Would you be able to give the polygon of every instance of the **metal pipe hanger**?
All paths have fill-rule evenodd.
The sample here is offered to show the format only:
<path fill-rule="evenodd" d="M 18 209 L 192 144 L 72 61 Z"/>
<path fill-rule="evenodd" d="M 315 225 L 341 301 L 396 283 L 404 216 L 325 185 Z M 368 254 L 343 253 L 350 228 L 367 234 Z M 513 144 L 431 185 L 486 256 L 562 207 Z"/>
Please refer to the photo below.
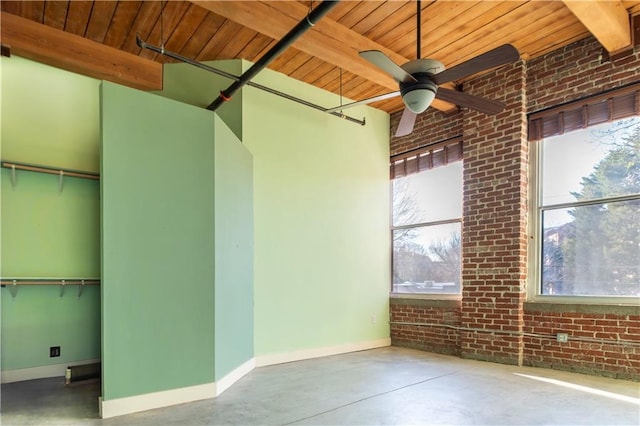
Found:
<path fill-rule="evenodd" d="M 231 98 L 235 92 L 250 81 L 256 75 L 277 57 L 296 40 L 339 3 L 338 1 L 326 0 L 321 3 L 293 28 L 255 63 L 245 72 L 241 75 L 239 79 L 233 83 L 226 89 L 220 92 L 220 95 L 206 109 L 214 111 Z"/>
<path fill-rule="evenodd" d="M 144 41 L 137 35 L 136 40 L 139 47 L 150 50 L 154 52 L 194 66 L 232 80 L 233 84 L 225 90 L 221 91 L 221 95 L 208 106 L 208 110 L 215 110 L 226 101 L 230 100 L 233 93 L 245 85 L 267 92 L 335 116 L 364 126 L 367 121 L 351 117 L 343 113 L 336 108 L 327 108 L 251 81 L 250 79 L 264 68 L 301 35 L 339 2 L 336 1 L 324 1 L 297 25 L 279 42 L 256 62 L 253 66 L 242 75 L 238 76 L 186 57 L 174 52 L 168 51 L 161 47 L 152 45 Z"/>

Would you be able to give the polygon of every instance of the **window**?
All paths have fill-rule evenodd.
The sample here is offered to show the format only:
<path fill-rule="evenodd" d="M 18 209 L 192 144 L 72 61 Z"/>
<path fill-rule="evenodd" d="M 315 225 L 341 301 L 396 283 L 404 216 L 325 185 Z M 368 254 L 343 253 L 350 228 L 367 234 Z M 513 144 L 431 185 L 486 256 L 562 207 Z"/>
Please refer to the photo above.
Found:
<path fill-rule="evenodd" d="M 549 296 L 638 297 L 640 293 L 640 117 L 633 116 L 566 133 L 545 137 L 537 143 L 537 176 L 538 193 L 537 211 L 534 219 L 540 242 L 537 247 L 537 295 Z"/>
<path fill-rule="evenodd" d="M 392 265 L 392 293 L 445 294 L 459 294 L 461 289 L 461 228 L 462 206 L 462 160 L 461 140 L 430 148 L 399 157 L 392 158 L 392 244 L 393 248 Z"/>

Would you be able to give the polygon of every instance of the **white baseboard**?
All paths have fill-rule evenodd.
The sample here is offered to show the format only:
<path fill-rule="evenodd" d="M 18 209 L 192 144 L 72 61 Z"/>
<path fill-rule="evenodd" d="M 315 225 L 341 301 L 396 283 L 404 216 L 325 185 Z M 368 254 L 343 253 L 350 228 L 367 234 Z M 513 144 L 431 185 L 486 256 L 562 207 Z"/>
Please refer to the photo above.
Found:
<path fill-rule="evenodd" d="M 104 419 L 173 405 L 212 398 L 216 396 L 216 383 L 205 384 L 151 393 L 104 401 L 99 397 L 99 408 L 100 416 Z"/>
<path fill-rule="evenodd" d="M 221 394 L 239 380 L 255 368 L 255 359 L 253 358 L 247 361 L 216 382 L 176 389 L 105 401 L 99 398 L 99 407 L 100 417 L 104 419 L 173 405 L 213 398 Z"/>
<path fill-rule="evenodd" d="M 216 382 L 189 387 L 158 392 L 105 401 L 99 399 L 100 416 L 104 419 L 178 404 L 213 398 L 221 394 L 239 380 L 258 366 L 265 366 L 326 356 L 390 346 L 391 338 L 384 338 L 375 340 L 319 348 L 307 349 L 286 353 L 267 355 L 250 359 L 232 371 Z"/>
<path fill-rule="evenodd" d="M 250 359 L 216 382 L 176 389 L 104 401 L 99 398 L 99 411 L 102 418 L 109 418 L 184 403 L 213 398 L 221 394 L 239 380 L 255 368 L 265 366 L 364 350 L 390 346 L 391 338 L 384 338 L 375 340 L 332 346 L 300 350 L 292 352 L 266 355 Z M 95 363 L 101 361 L 94 359 L 47 366 L 15 370 L 2 371 L 2 383 L 50 377 L 64 377 L 67 366 Z"/>
<path fill-rule="evenodd" d="M 239 380 L 254 369 L 256 365 L 254 357 L 250 359 L 232 371 L 216 382 L 216 396 L 221 394 Z"/>
<path fill-rule="evenodd" d="M 351 343 L 340 345 L 300 350 L 286 353 L 271 354 L 259 356 L 255 358 L 255 363 L 256 367 L 260 367 L 265 366 L 308 359 L 359 351 L 383 347 L 387 347 L 391 345 L 391 338 L 384 338 L 368 341 Z"/>
<path fill-rule="evenodd" d="M 70 362 L 36 367 L 12 370 L 3 370 L 1 374 L 0 383 L 9 383 L 21 381 L 54 377 L 65 377 L 66 367 L 100 362 L 100 359 L 90 359 L 88 360 L 74 361 Z"/>

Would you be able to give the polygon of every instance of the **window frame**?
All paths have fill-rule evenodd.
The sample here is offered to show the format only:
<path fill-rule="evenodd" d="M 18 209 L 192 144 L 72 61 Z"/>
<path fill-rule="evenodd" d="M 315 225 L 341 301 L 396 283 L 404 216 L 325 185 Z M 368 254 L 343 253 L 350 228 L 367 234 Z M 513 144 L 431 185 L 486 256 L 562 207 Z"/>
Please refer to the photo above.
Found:
<path fill-rule="evenodd" d="M 389 298 L 394 299 L 458 300 L 462 300 L 462 245 L 460 249 L 460 291 L 456 293 L 439 293 L 435 292 L 411 293 L 394 292 L 393 278 L 394 270 L 394 231 L 404 229 L 412 229 L 456 223 L 460 223 L 460 235 L 462 239 L 464 209 L 460 210 L 460 216 L 456 218 L 446 219 L 393 226 L 393 181 L 398 178 L 402 178 L 409 175 L 428 171 L 460 161 L 464 171 L 464 160 L 462 154 L 462 137 L 456 137 L 451 139 L 395 155 L 390 157 L 389 204 L 389 218 L 390 257 Z M 407 164 L 416 156 L 415 172 L 407 172 Z M 442 163 L 433 161 L 433 153 L 442 150 Z M 428 156 L 428 167 L 421 170 L 421 158 Z M 398 165 L 402 160 L 402 173 L 398 174 Z M 461 196 L 464 188 L 460 188 Z"/>
<path fill-rule="evenodd" d="M 633 200 L 640 200 L 640 194 L 615 196 L 572 202 L 565 202 L 542 206 L 542 177 L 543 168 L 542 159 L 544 138 L 531 141 L 530 151 L 529 186 L 530 195 L 529 216 L 529 245 L 528 249 L 527 300 L 531 302 L 555 303 L 560 304 L 611 305 L 625 305 L 636 306 L 640 305 L 640 297 L 628 296 L 601 296 L 579 295 L 556 295 L 542 294 L 542 283 L 543 217 L 544 211 L 555 210 L 570 207 L 579 207 L 600 204 L 604 202 L 613 202 Z M 620 119 L 616 118 L 607 122 L 611 123 Z"/>

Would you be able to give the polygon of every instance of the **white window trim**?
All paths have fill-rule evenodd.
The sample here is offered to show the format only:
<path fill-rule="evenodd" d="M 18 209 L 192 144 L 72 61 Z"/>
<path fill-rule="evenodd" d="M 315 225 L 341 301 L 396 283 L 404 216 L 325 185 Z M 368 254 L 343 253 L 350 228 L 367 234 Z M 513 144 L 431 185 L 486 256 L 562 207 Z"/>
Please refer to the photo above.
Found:
<path fill-rule="evenodd" d="M 538 207 L 542 198 L 542 193 L 539 182 L 542 171 L 542 164 L 540 160 L 542 156 L 542 140 L 530 142 L 529 192 L 530 196 L 528 222 L 528 261 L 527 286 L 526 291 L 527 301 L 532 302 L 567 304 L 620 305 L 628 305 L 635 306 L 640 305 L 640 298 L 627 296 L 573 296 L 543 295 L 540 291 L 541 267 L 540 269 L 541 239 L 542 209 Z M 620 197 L 624 198 L 636 198 L 634 197 Z"/>

